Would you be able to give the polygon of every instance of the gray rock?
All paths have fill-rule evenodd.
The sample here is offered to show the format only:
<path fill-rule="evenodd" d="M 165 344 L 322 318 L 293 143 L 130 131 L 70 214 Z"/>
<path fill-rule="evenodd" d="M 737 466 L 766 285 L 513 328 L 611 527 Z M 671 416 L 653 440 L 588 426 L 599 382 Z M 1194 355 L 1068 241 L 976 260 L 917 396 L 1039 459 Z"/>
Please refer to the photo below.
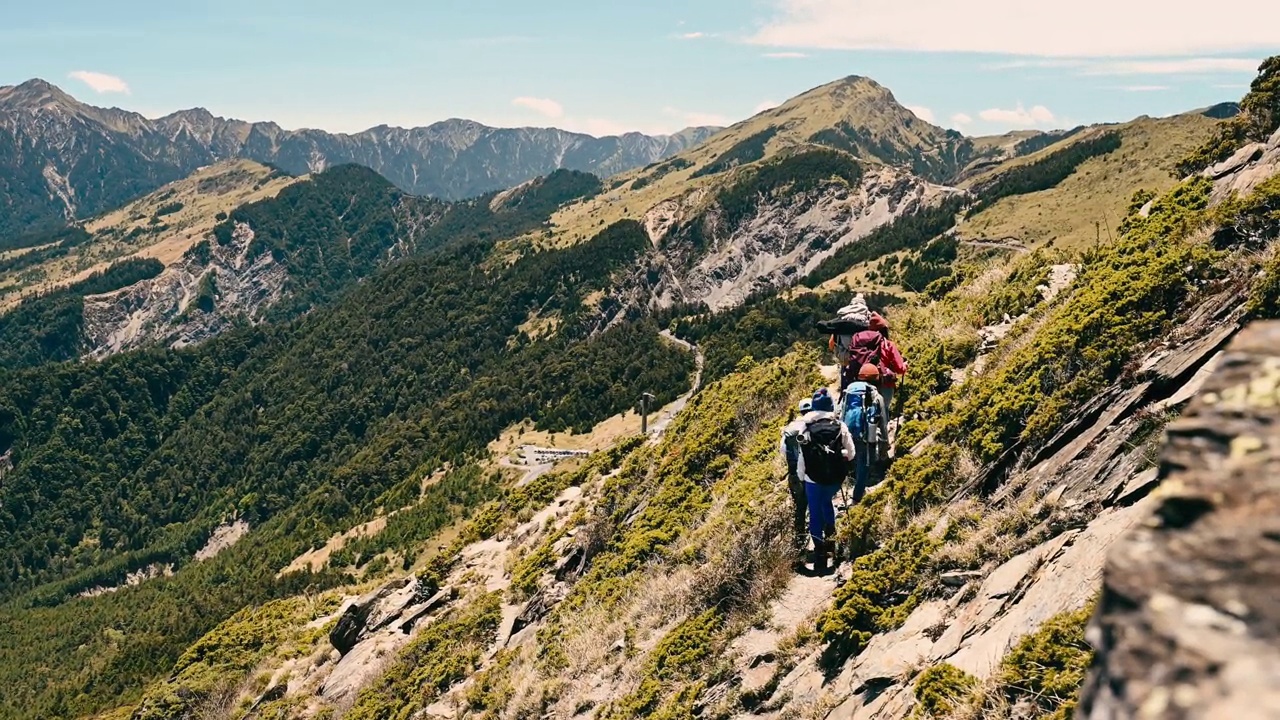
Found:
<path fill-rule="evenodd" d="M 981 578 L 983 573 L 976 571 L 950 571 L 939 574 L 939 578 L 942 583 L 950 587 L 962 587 L 970 581 Z"/>
<path fill-rule="evenodd" d="M 1238 171 L 1247 165 L 1260 159 L 1268 147 L 1261 143 L 1252 143 L 1239 150 L 1228 159 L 1205 170 L 1204 175 L 1215 180 Z"/>
<path fill-rule="evenodd" d="M 1179 421 L 1170 426 L 1163 461 L 1164 486 L 1150 498 L 1152 509 L 1145 521 L 1116 544 L 1108 556 L 1102 600 L 1088 636 L 1099 652 L 1084 688 L 1077 717 L 1090 719 L 1153 718 L 1280 717 L 1280 506 L 1280 322 L 1251 324 L 1231 343 L 1218 369 Z"/>

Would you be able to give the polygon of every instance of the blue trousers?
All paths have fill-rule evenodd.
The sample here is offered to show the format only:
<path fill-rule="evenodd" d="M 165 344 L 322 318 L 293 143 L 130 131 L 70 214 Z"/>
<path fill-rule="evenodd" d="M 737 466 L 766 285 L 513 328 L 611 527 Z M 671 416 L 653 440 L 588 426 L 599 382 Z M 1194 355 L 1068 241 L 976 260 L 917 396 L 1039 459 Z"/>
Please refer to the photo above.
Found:
<path fill-rule="evenodd" d="M 805 482 L 805 489 L 809 513 L 809 533 L 816 543 L 825 539 L 828 532 L 834 530 L 836 520 L 833 500 L 840 487 L 839 485 L 820 485 L 815 483 Z"/>
<path fill-rule="evenodd" d="M 871 446 L 866 442 L 855 439 L 854 478 L 854 498 L 856 502 L 863 497 L 869 480 L 871 461 Z"/>

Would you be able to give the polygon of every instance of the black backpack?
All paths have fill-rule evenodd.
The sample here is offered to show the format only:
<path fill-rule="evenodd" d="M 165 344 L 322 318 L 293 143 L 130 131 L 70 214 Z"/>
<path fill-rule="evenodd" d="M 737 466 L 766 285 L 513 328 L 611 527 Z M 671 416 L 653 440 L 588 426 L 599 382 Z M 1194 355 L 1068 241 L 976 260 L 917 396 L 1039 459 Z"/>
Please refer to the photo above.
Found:
<path fill-rule="evenodd" d="M 843 423 L 836 417 L 830 416 L 816 419 L 809 423 L 804 433 L 798 438 L 805 465 L 805 474 L 816 483 L 822 485 L 840 485 L 847 477 L 850 463 L 844 456 L 842 435 Z"/>

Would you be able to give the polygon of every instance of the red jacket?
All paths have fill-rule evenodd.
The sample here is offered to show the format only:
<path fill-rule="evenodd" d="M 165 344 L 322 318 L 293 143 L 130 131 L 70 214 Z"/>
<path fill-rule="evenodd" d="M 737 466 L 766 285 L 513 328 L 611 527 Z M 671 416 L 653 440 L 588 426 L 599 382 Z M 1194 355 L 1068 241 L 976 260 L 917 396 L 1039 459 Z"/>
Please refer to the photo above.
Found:
<path fill-rule="evenodd" d="M 906 375 L 907 366 L 901 353 L 894 343 L 887 337 L 888 324 L 884 317 L 873 311 L 870 316 L 870 329 L 880 331 L 883 337 L 881 353 L 881 360 L 884 366 L 893 373 L 894 377 L 882 380 L 883 387 L 897 388 L 898 381 Z"/>
<path fill-rule="evenodd" d="M 887 369 L 894 373 L 894 377 L 885 379 L 881 382 L 885 387 L 896 388 L 899 380 L 904 377 L 907 371 L 907 366 L 901 353 L 894 343 L 886 337 L 883 341 L 881 353 L 881 361 Z"/>

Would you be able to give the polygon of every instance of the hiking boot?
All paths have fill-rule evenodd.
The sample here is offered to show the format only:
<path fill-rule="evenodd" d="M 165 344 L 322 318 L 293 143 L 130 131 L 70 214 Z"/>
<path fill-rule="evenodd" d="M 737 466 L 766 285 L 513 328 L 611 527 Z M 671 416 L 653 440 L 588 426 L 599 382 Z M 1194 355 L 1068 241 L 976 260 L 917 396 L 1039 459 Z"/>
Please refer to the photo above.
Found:
<path fill-rule="evenodd" d="M 828 569 L 828 559 L 827 557 L 825 543 L 817 543 L 814 550 L 813 561 L 813 569 L 814 575 L 823 575 L 827 573 Z"/>

